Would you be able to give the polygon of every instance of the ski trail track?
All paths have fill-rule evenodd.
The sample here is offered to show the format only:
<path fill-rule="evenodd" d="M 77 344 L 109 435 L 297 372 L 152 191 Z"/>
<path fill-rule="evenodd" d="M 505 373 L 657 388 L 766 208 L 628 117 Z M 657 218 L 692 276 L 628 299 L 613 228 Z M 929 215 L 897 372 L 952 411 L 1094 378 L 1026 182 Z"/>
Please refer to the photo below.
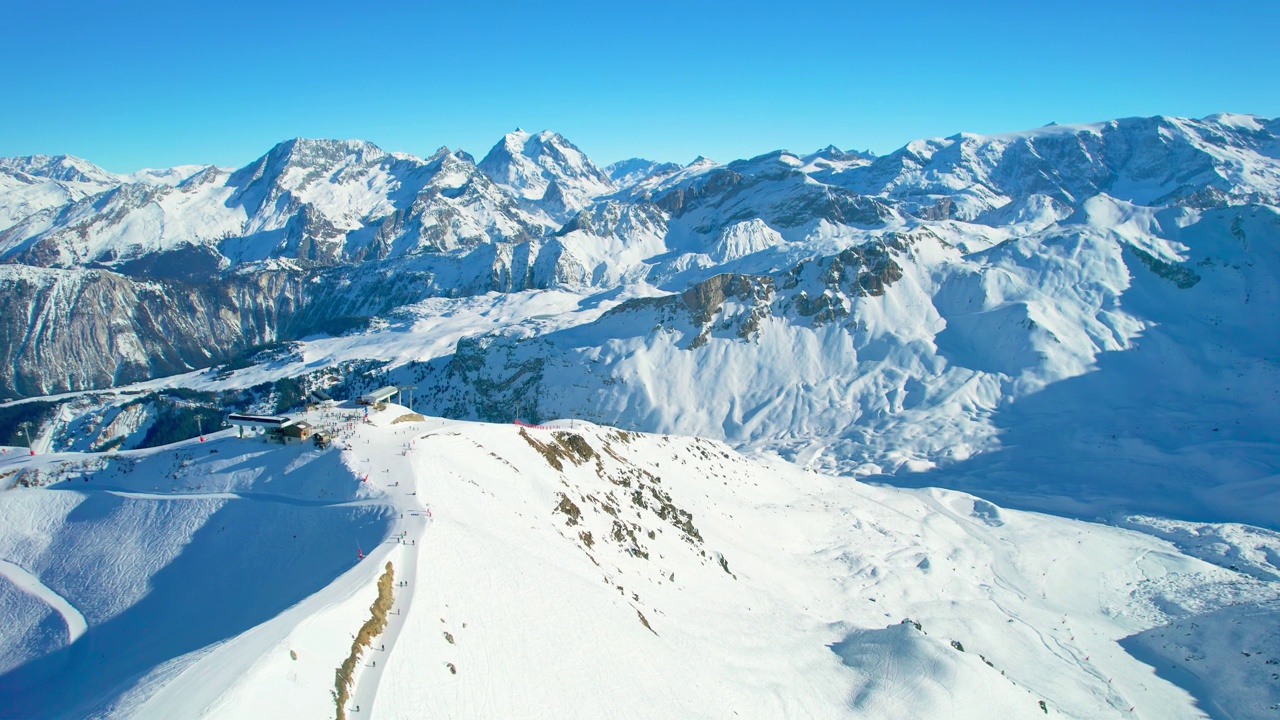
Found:
<path fill-rule="evenodd" d="M 418 579 L 419 552 L 424 531 L 430 524 L 430 517 L 419 496 L 426 484 L 405 452 L 415 443 L 422 441 L 423 423 L 413 423 L 405 428 L 392 431 L 391 442 L 379 436 L 380 444 L 375 450 L 371 444 L 366 451 L 371 456 L 358 461 L 369 467 L 368 482 L 386 492 L 385 502 L 400 513 L 382 547 L 391 549 L 385 556 L 395 567 L 394 602 L 386 628 L 363 657 L 348 710 L 349 717 L 371 718 L 382 676 L 410 612 Z M 382 553 L 376 553 L 379 557 L 378 568 L 382 567 Z"/>
<path fill-rule="evenodd" d="M 1070 583 L 1051 582 L 1051 575 L 1075 571 L 1074 562 L 1079 554 L 1082 544 L 1090 536 L 1090 530 L 1082 527 L 1081 536 L 1051 557 L 1040 579 L 1039 595 L 1049 604 L 1040 611 L 1051 610 L 1062 613 L 1062 619 L 1054 626 L 1052 622 L 1032 622 L 1004 604 L 991 592 L 991 600 L 1015 621 L 1036 635 L 1046 651 L 1077 667 L 1103 684 L 1108 684 L 1108 674 L 1089 659 L 1094 656 L 1085 649 L 1085 645 L 1110 646 L 1114 641 L 1098 635 L 1092 628 L 1080 628 L 1080 641 L 1076 640 L 1076 633 L 1069 624 L 1068 607 L 1082 609 L 1082 604 L 1064 601 L 1053 591 Z M 1017 588 L 1008 579 L 1019 576 L 1011 555 L 1012 542 L 1005 533 L 999 531 L 1003 523 L 993 524 L 980 518 L 977 513 L 964 517 L 934 492 L 921 495 L 935 511 L 950 519 L 980 546 L 991 548 L 994 574 L 1003 588 L 1016 594 L 1025 602 L 1028 588 Z M 1122 710 L 1132 705 L 1114 689 L 1109 689 L 1101 699 L 1113 710 Z M 1148 553 L 1144 549 L 1135 563 Z M 1047 625 L 1052 627 L 1047 631 L 1042 628 Z"/>
<path fill-rule="evenodd" d="M 12 496 L 10 512 L 27 512 L 26 505 L 43 508 L 41 497 L 49 498 L 50 518 L 15 524 L 9 534 L 21 548 L 23 533 L 38 539 L 50 523 L 59 531 L 52 542 L 81 543 L 83 536 L 128 548 L 110 543 L 124 522 L 149 523 L 153 513 L 182 520 L 160 545 L 181 549 L 172 559 L 151 553 L 136 556 L 155 560 L 116 566 L 109 561 L 86 570 L 98 584 L 119 577 L 128 583 L 147 573 L 149 590 L 123 609 L 80 606 L 76 587 L 64 598 L 24 568 L 43 567 L 17 555 L 4 557 L 0 572 L 24 593 L 35 596 L 63 617 L 71 641 L 55 654 L 38 657 L 6 674 L 3 681 L 31 691 L 28 705 L 49 697 L 48 716 L 80 716 L 92 710 L 113 717 L 194 717 L 220 706 L 267 655 L 279 653 L 288 660 L 297 629 L 317 614 L 342 605 L 372 585 L 381 564 L 355 562 L 355 535 L 379 526 L 361 538 L 366 552 L 380 550 L 378 543 L 390 535 L 399 510 L 383 492 L 349 492 L 356 480 L 339 461 L 339 450 L 315 451 L 309 444 L 285 448 L 240 440 L 224 432 L 200 445 L 196 440 L 156 449 L 103 457 L 63 452 L 7 464 L 45 468 L 69 467 L 73 478 Z M 157 637 L 163 645 L 145 645 L 145 652 L 89 668 L 85 687 L 55 669 L 56 662 L 85 663 L 84 652 L 106 638 L 138 638 L 129 623 L 145 622 L 143 608 L 177 617 L 202 603 L 210 605 L 211 619 L 197 614 Z M 237 533 L 279 541 L 271 547 L 290 548 L 290 542 L 319 541 L 318 552 L 293 546 L 282 562 L 271 559 L 276 553 L 251 553 L 255 566 L 284 570 L 280 576 L 252 578 L 228 569 L 218 576 L 217 589 L 232 588 L 227 597 L 204 591 L 190 603 L 162 603 L 164 598 L 214 586 L 204 573 L 182 580 L 192 569 L 190 557 L 234 557 L 249 545 L 232 539 Z M 272 585 L 271 599 L 283 609 L 267 619 L 249 596 L 256 582 Z M 328 669 L 313 676 L 331 678 L 336 662 L 305 644 L 299 656 Z M 322 572 L 335 574 L 308 596 L 302 589 Z M 88 473 L 75 474 L 85 460 L 103 460 Z M 35 683 L 48 673 L 50 681 L 37 693 Z M 15 717 L 33 717 L 21 702 Z M 273 523 L 278 508 L 288 522 Z M 214 568 L 236 568 L 238 564 L 223 562 Z M 290 670 L 310 673 L 301 662 Z"/>

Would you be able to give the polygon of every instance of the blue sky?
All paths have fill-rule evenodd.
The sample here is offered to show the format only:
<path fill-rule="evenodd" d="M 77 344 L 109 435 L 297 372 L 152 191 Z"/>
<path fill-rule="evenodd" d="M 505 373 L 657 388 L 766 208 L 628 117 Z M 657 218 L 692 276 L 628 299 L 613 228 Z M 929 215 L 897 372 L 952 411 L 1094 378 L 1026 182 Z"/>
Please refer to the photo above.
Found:
<path fill-rule="evenodd" d="M 700 153 L 722 161 L 782 148 L 805 152 L 829 144 L 886 153 L 917 137 L 1016 130 L 1042 125 L 1156 114 L 1201 116 L 1222 110 L 1280 116 L 1280 2 L 1109 1 L 1105 2 L 752 2 L 549 2 L 524 4 L 460 0 L 407 3 L 306 2 L 180 2 L 6 0 L 0 8 L 0 155 L 71 153 L 115 171 L 188 163 L 245 164 L 281 140 L 296 136 L 368 139 L 389 150 L 428 154 L 443 144 L 482 156 L 502 134 L 516 127 L 558 130 L 601 164 L 632 156 L 687 162 Z"/>

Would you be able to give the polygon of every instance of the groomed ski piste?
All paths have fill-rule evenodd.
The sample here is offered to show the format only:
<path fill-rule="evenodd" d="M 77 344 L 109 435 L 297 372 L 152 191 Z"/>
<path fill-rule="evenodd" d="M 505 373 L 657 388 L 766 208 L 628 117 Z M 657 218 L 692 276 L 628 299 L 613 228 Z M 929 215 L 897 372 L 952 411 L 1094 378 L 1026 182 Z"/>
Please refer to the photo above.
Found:
<path fill-rule="evenodd" d="M 767 455 L 743 456 L 721 443 L 696 438 L 630 433 L 573 420 L 528 427 L 424 418 L 394 403 L 376 411 L 336 407 L 306 418 L 339 433 L 330 447 L 270 444 L 226 431 L 160 448 L 104 454 L 36 454 L 9 447 L 0 462 L 0 642 L 0 718 L 1039 718 L 1274 718 L 1280 703 L 1280 640 L 1266 631 L 1280 614 L 1280 537 L 1255 527 L 1130 519 L 1129 529 L 1007 509 L 967 494 L 937 489 L 897 489 L 816 473 Z M 338 708 L 335 677 L 372 614 L 388 564 L 394 577 L 386 625 L 355 658 L 348 700 Z"/>

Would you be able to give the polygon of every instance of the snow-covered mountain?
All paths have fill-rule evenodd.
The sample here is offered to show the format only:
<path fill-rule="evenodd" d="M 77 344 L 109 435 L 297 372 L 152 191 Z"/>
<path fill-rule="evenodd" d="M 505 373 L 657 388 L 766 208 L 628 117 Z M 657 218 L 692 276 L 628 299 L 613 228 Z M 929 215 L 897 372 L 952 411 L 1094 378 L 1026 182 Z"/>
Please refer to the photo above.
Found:
<path fill-rule="evenodd" d="M 533 135 L 518 129 L 506 135 L 493 147 L 480 163 L 479 168 L 493 181 L 543 212 L 557 223 L 562 223 L 584 207 L 593 199 L 616 189 L 612 179 L 586 157 L 583 152 L 556 132 L 544 131 Z"/>
<path fill-rule="evenodd" d="M 1200 120 L 1158 117 L 919 141 L 883 157 L 828 148 L 806 156 L 780 151 L 724 164 L 701 158 L 681 168 L 627 160 L 605 174 L 559 134 L 511 132 L 477 165 L 466 152 L 442 150 L 423 160 L 359 142 L 289 140 L 240 170 L 203 169 L 172 185 L 131 180 L 61 206 L 40 210 L 3 233 L 11 311 L 0 316 L 7 360 L 0 375 L 7 396 L 97 388 L 222 363 L 251 346 L 367 324 L 372 316 L 401 316 L 408 337 L 380 347 L 376 334 L 355 346 L 409 380 L 431 386 L 430 409 L 454 417 L 499 419 L 517 402 L 531 415 L 588 417 L 632 429 L 696 434 L 778 451 L 804 462 L 861 473 L 899 472 L 961 462 L 999 447 L 1015 404 L 1126 357 L 1119 384 L 1159 375 L 1177 357 L 1178 406 L 1219 406 L 1227 418 L 1243 404 L 1258 418 L 1276 418 L 1270 362 L 1278 275 L 1280 155 L 1276 120 L 1221 114 Z M 453 315 L 488 293 L 571 293 L 580 305 L 555 322 L 506 314 L 438 341 L 429 314 Z M 88 166 L 35 159 L 5 165 L 65 177 L 103 179 Z M 552 186 L 582 208 L 559 224 L 542 200 Z M 1245 469 L 1230 481 L 1244 487 L 1266 473 Z M 1224 498 L 1224 518 L 1249 504 Z M 351 348 L 317 358 L 358 360 Z M 1233 423 L 1212 440 L 1242 437 Z M 1210 362 L 1199 356 L 1206 346 L 1225 349 Z M 148 310 L 145 317 L 126 311 L 135 298 Z M 1203 472 L 1233 447 L 1221 443 Z M 1172 345 L 1163 355 L 1145 350 L 1163 341 Z M 1165 431 L 1146 427 L 1144 443 Z"/>
<path fill-rule="evenodd" d="M 71 157 L 0 161 L 0 336 L 0 393 L 0 483 L 0 565 L 0 717 L 305 717 L 530 716 L 743 717 L 1273 717 L 1279 705 L 1280 569 L 1280 121 L 1232 114 L 1196 119 L 1158 117 L 916 141 L 885 157 L 830 148 L 680 166 L 630 159 L 601 170 L 559 134 L 510 133 L 482 160 L 444 148 L 424 160 L 357 141 L 289 140 L 242 169 L 190 166 L 115 176 Z M 338 448 L 273 447 L 213 429 L 228 411 L 299 414 L 310 388 L 348 399 L 388 383 L 413 387 L 412 407 L 321 409 L 305 417 L 339 435 Z"/>
<path fill-rule="evenodd" d="M 12 177 L 22 177 L 30 180 L 38 178 L 82 185 L 109 185 L 119 183 L 121 178 L 108 172 L 86 160 L 68 155 L 49 156 L 45 155 L 34 155 L 22 157 L 0 158 L 0 170 Z"/>
<path fill-rule="evenodd" d="M 633 158 L 602 171 L 571 143 L 552 131 L 508 133 L 477 166 L 466 153 L 442 150 L 424 160 L 357 141 L 295 140 L 282 143 L 248 166 L 232 171 L 194 165 L 115 176 L 77 158 L 37 156 L 0 160 L 1 257 L 11 262 L 64 267 L 91 264 L 126 270 L 128 261 L 197 248 L 214 270 L 273 257 L 330 265 L 425 251 L 446 251 L 488 242 L 516 242 L 558 230 L 578 212 L 607 196 L 623 202 L 653 202 L 676 216 L 690 214 L 689 229 L 672 228 L 674 248 L 689 233 L 714 234 L 729 223 L 755 217 L 782 231 L 820 220 L 856 227 L 883 224 L 894 215 L 936 221 L 954 219 L 1002 227 L 1024 220 L 1061 217 L 1100 193 L 1141 206 L 1211 207 L 1253 203 L 1274 204 L 1280 177 L 1276 120 L 1225 114 L 1202 119 L 1141 118 L 989 136 L 968 135 L 917 141 L 883 157 L 828 148 L 804 157 L 782 151 L 722 165 L 700 158 L 685 168 Z"/>
<path fill-rule="evenodd" d="M 70 156 L 35 156 L 0 158 L 0 231 L 5 230 L 29 215 L 68 204 L 120 183 L 121 179 L 87 161 Z"/>
<path fill-rule="evenodd" d="M 1073 207 L 1100 193 L 1140 205 L 1178 205 L 1206 207 L 1257 202 L 1276 205 L 1280 171 L 1279 122 L 1245 115 L 1218 114 L 1199 120 L 1166 117 L 1134 118 L 1082 125 L 1053 125 L 1031 131 L 985 136 L 967 134 L 917 141 L 868 164 L 817 173 L 817 178 L 861 193 L 899 199 L 907 211 L 972 220 L 989 211 L 1042 196 Z"/>
<path fill-rule="evenodd" d="M 283 258 L 305 266 L 325 266 L 529 238 L 543 233 L 535 217 L 517 207 L 515 199 L 494 187 L 466 154 L 441 150 L 427 160 L 384 151 L 366 142 L 297 139 L 282 143 L 250 165 L 231 172 L 208 166 L 174 184 L 169 182 L 182 174 L 150 172 L 144 181 L 124 182 L 64 205 L 44 207 L 0 233 L 0 257 L 12 262 L 53 267 L 93 266 L 113 268 L 126 274 L 167 277 L 170 265 L 186 280 L 194 274 L 210 275 L 249 262 Z"/>
<path fill-rule="evenodd" d="M 663 176 L 677 171 L 682 167 L 676 163 L 653 161 L 641 158 L 632 158 L 610 164 L 604 170 L 617 188 L 624 190 L 638 183 L 646 180 L 654 176 Z"/>

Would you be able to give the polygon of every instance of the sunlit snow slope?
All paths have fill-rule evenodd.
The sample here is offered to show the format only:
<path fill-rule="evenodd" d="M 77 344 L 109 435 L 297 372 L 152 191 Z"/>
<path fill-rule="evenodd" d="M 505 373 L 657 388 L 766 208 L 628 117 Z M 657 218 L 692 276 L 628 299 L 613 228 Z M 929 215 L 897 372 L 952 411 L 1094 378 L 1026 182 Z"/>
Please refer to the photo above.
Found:
<path fill-rule="evenodd" d="M 1183 634 L 1175 628 L 1275 621 L 1280 538 L 1264 530 L 1200 525 L 1195 534 L 1238 548 L 1229 570 L 1206 548 L 1192 557 L 1152 534 L 1009 510 L 960 492 L 882 488 L 737 453 L 717 441 L 630 433 L 568 420 L 543 429 L 416 418 L 394 404 L 363 423 L 356 409 L 311 417 L 346 434 L 337 447 L 279 446 L 228 436 L 109 456 L 5 454 L 6 481 L 50 484 L 0 493 L 0 555 L 47 589 L 40 592 L 5 574 L 0 717 L 334 717 L 334 677 L 377 594 L 375 582 L 390 561 L 396 579 L 389 623 L 357 663 L 346 717 L 760 717 L 1149 717 L 1271 717 L 1280 698 L 1267 662 L 1279 659 L 1268 637 L 1250 633 Z M 50 592 L 84 615 L 88 631 L 68 646 L 68 626 Z M 1157 531 L 1171 538 L 1190 529 L 1167 521 Z"/>

